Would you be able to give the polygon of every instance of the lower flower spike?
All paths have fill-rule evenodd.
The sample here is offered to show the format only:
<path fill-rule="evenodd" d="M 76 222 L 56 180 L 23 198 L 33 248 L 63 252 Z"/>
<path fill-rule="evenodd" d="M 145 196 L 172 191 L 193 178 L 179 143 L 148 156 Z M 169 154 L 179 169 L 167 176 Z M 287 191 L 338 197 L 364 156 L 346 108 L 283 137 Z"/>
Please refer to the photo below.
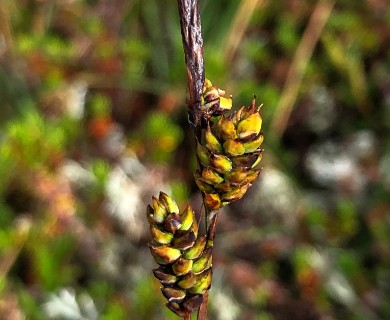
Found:
<path fill-rule="evenodd" d="M 153 198 L 153 205 L 147 207 L 146 215 L 150 224 L 150 233 L 153 239 L 149 245 L 152 254 L 155 261 L 161 266 L 153 271 L 154 275 L 160 282 L 162 286 L 161 291 L 164 296 L 167 300 L 167 307 L 177 315 L 183 317 L 198 309 L 203 300 L 203 296 L 210 286 L 211 282 L 211 254 L 212 248 L 207 246 L 206 235 L 198 235 L 198 224 L 195 218 L 195 214 L 189 204 L 184 210 L 180 212 L 176 203 L 166 194 L 160 193 L 159 198 Z"/>

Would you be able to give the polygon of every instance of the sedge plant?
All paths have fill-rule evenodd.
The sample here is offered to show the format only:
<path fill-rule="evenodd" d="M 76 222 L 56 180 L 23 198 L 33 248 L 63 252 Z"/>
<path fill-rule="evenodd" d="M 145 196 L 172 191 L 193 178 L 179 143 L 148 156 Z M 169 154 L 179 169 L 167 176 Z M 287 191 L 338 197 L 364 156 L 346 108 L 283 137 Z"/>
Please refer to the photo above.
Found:
<path fill-rule="evenodd" d="M 261 170 L 257 168 L 261 160 L 263 151 L 261 147 L 264 137 L 261 131 L 262 119 L 254 97 L 249 107 L 244 107 L 232 113 L 232 97 L 225 97 L 225 92 L 205 79 L 203 49 L 198 0 L 178 0 L 179 11 L 188 82 L 188 104 L 189 123 L 194 131 L 197 162 L 197 169 L 194 174 L 195 182 L 202 193 L 205 215 L 197 215 L 189 204 L 184 210 L 180 211 L 174 199 L 162 192 L 156 197 L 152 197 L 152 203 L 147 206 L 146 214 L 149 223 L 152 240 L 149 245 L 151 253 L 159 267 L 153 270 L 154 275 L 162 285 L 161 291 L 167 300 L 166 306 L 177 315 L 185 319 L 190 319 L 193 312 L 197 312 L 197 320 L 205 320 L 207 315 L 208 295 L 212 279 L 212 252 L 219 209 L 242 198 L 259 175 Z M 203 221 L 197 221 L 197 216 L 205 219 L 206 230 L 202 233 L 199 227 Z"/>

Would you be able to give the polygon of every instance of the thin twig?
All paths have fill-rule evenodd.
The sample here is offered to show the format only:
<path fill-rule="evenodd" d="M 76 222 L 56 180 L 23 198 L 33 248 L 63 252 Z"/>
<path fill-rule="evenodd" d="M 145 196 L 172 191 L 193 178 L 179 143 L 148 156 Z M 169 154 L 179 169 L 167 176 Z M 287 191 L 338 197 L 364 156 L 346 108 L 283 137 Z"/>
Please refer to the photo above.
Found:
<path fill-rule="evenodd" d="M 313 53 L 316 44 L 329 17 L 335 2 L 334 0 L 320 0 L 315 7 L 300 43 L 297 49 L 290 68 L 288 72 L 287 77 L 281 97 L 277 106 L 273 120 L 271 124 L 271 130 L 276 133 L 277 136 L 281 136 L 285 130 L 287 123 L 292 111 L 293 106 L 297 98 L 300 86 L 309 61 Z"/>
<path fill-rule="evenodd" d="M 236 15 L 231 26 L 228 31 L 226 41 L 223 50 L 224 61 L 230 62 L 233 58 L 237 50 L 240 46 L 242 40 L 249 25 L 252 15 L 255 10 L 257 6 L 260 6 L 260 4 L 264 4 L 264 0 L 244 0 L 246 1 L 241 1 Z"/>

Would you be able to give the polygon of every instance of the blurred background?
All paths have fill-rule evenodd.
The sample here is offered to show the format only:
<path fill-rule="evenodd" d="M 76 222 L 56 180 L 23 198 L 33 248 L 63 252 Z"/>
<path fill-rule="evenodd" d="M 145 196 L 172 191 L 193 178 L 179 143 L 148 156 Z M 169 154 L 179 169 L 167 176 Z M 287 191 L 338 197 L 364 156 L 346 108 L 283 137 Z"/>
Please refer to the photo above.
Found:
<path fill-rule="evenodd" d="M 167 309 L 151 270 L 156 267 L 147 247 L 149 238 L 145 207 L 160 190 L 172 195 L 182 208 L 190 201 L 199 212 L 201 200 L 192 176 L 196 166 L 192 132 L 188 125 L 185 101 L 186 77 L 176 0 L 0 0 L 0 319 L 120 319 L 143 320 L 179 319 Z M 254 93 L 262 105 L 264 144 L 263 173 L 244 199 L 222 210 L 217 231 L 213 283 L 210 295 L 209 319 L 221 320 L 322 319 L 365 320 L 390 319 L 390 3 L 386 0 L 337 1 L 201 0 L 200 4 L 205 45 L 206 76 L 233 97 L 236 108 L 249 104 Z"/>

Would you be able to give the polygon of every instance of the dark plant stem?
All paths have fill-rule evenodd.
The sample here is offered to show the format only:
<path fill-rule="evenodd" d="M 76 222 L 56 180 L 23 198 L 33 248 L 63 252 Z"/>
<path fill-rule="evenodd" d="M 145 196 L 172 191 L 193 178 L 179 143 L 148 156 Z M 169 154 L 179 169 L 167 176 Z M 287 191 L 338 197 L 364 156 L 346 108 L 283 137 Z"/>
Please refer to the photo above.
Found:
<path fill-rule="evenodd" d="M 188 109 L 189 121 L 193 128 L 196 136 L 200 141 L 202 129 L 205 127 L 204 115 L 200 109 L 201 100 L 205 78 L 203 46 L 203 41 L 201 31 L 201 24 L 199 10 L 199 4 L 198 0 L 178 0 L 178 7 L 180 19 L 181 30 L 187 75 L 188 87 L 188 101 L 187 99 Z M 205 203 L 206 234 L 209 246 L 213 246 L 213 241 L 215 234 L 216 224 L 218 215 L 218 211 L 210 211 Z M 208 292 L 206 292 L 202 303 L 198 311 L 197 320 L 206 320 L 208 303 Z"/>
<path fill-rule="evenodd" d="M 197 320 L 205 320 L 207 319 L 208 301 L 208 291 L 206 291 L 203 296 L 203 301 L 200 307 L 199 308 L 197 316 Z"/>
<path fill-rule="evenodd" d="M 210 246 L 213 246 L 214 236 L 215 238 L 216 226 L 218 218 L 218 210 L 212 211 L 207 208 L 207 207 L 205 203 L 206 213 L 205 215 L 206 219 L 206 227 L 207 239 Z M 198 320 L 206 320 L 207 318 L 208 302 L 208 290 L 204 295 L 202 304 L 201 305 L 198 312 L 197 319 Z"/>
<path fill-rule="evenodd" d="M 206 210 L 206 225 L 207 237 L 209 241 L 213 241 L 215 236 L 217 219 L 218 217 L 218 210 L 214 210 L 214 211 L 208 209 L 207 206 L 205 204 Z"/>
<path fill-rule="evenodd" d="M 188 85 L 188 101 L 187 99 L 189 120 L 194 128 L 196 136 L 200 135 L 202 114 L 200 107 L 201 99 L 205 77 L 204 66 L 203 41 L 201 31 L 201 25 L 198 0 L 178 0 L 178 7 L 180 19 L 182 39 L 186 65 Z"/>

